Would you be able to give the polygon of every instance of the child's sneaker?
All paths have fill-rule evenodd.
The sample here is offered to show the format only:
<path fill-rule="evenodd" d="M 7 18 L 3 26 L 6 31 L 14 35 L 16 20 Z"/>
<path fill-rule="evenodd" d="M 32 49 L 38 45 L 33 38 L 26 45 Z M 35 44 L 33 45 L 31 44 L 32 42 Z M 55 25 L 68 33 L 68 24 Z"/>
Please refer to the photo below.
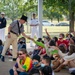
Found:
<path fill-rule="evenodd" d="M 1 61 L 4 62 L 5 62 L 5 57 L 3 56 L 1 56 Z"/>

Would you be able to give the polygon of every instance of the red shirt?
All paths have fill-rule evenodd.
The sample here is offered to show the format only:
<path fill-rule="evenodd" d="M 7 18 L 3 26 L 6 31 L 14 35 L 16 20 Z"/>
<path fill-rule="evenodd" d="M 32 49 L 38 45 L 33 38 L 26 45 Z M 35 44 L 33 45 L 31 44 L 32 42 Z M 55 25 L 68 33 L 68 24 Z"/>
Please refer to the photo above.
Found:
<path fill-rule="evenodd" d="M 46 52 L 47 51 L 43 48 L 42 50 L 41 48 L 41 54 L 45 54 Z"/>
<path fill-rule="evenodd" d="M 47 51 L 43 48 L 39 46 L 40 47 L 38 47 L 40 51 L 41 49 L 41 54 L 45 54 L 46 52 Z"/>
<path fill-rule="evenodd" d="M 64 44 L 68 49 L 69 43 L 69 41 L 67 40 L 62 40 L 61 42 L 60 38 L 57 42 L 57 44 L 58 46 L 62 44 Z"/>

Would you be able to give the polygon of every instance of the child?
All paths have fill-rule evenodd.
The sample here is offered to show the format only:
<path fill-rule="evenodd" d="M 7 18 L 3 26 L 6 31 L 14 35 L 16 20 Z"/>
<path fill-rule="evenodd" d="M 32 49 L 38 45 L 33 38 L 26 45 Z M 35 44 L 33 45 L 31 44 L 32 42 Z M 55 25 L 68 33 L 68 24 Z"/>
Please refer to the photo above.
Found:
<path fill-rule="evenodd" d="M 23 37 L 21 37 L 18 41 L 18 50 L 22 49 L 22 48 L 26 49 L 26 39 Z"/>
<path fill-rule="evenodd" d="M 61 63 L 60 61 L 61 59 L 59 55 L 57 54 L 55 54 L 53 55 L 54 59 L 52 62 L 53 66 L 52 65 L 53 70 L 57 68 Z"/>
<path fill-rule="evenodd" d="M 53 75 L 52 72 L 52 70 L 50 66 L 46 66 L 42 68 L 40 72 L 41 74 L 39 75 Z"/>
<path fill-rule="evenodd" d="M 75 60 L 75 45 L 71 44 L 69 47 L 69 50 L 68 55 L 63 57 L 63 60 L 61 65 L 56 69 L 55 68 L 55 72 L 59 72 L 64 66 L 69 64 L 69 62 L 72 62 L 70 61 Z"/>
<path fill-rule="evenodd" d="M 46 55 L 46 56 L 43 56 L 43 58 L 41 59 L 41 70 L 43 68 L 43 71 L 42 72 L 44 71 L 44 75 L 47 75 L 45 73 L 50 74 L 50 75 L 54 75 L 54 72 L 52 71 L 52 68 L 51 68 L 51 58 L 49 56 Z M 48 70 L 46 70 L 46 72 L 44 71 L 44 69 L 46 69 L 46 66 L 49 66 L 47 67 Z M 48 72 L 48 73 L 47 72 Z"/>
<path fill-rule="evenodd" d="M 40 56 L 38 55 L 36 55 L 32 57 L 33 67 L 39 68 L 40 66 Z"/>
<path fill-rule="evenodd" d="M 59 48 L 62 52 L 63 53 L 67 53 L 68 52 L 66 46 L 64 44 L 60 44 L 59 47 Z"/>
<path fill-rule="evenodd" d="M 40 55 L 45 53 L 47 52 L 43 49 L 44 47 L 44 43 L 41 38 L 37 38 L 39 39 L 35 41 L 34 39 L 29 37 L 28 39 L 32 40 L 32 41 L 36 44 L 33 52 L 31 56 L 38 55 Z"/>
<path fill-rule="evenodd" d="M 51 66 L 51 61 L 50 57 L 46 55 L 47 56 L 43 56 L 43 58 L 41 60 L 41 67 L 46 66 L 44 65 Z"/>

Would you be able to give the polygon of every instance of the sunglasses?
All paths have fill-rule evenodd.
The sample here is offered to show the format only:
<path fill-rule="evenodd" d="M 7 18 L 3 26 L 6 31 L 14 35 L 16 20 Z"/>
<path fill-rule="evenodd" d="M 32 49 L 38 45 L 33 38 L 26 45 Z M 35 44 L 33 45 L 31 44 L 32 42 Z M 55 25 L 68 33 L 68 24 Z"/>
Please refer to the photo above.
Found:
<path fill-rule="evenodd" d="M 23 53 L 18 53 L 18 55 L 23 55 Z"/>

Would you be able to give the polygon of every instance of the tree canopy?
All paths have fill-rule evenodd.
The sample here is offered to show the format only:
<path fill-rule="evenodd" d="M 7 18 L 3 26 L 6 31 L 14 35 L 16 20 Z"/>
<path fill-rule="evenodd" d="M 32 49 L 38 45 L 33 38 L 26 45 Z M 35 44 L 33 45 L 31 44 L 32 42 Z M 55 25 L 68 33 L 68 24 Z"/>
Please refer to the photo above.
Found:
<path fill-rule="evenodd" d="M 71 29 L 74 28 L 74 23 L 75 9 L 75 0 L 43 0 L 43 16 L 49 19 L 51 19 L 52 22 L 53 19 L 57 19 L 59 22 L 62 18 L 63 20 L 63 15 L 65 15 L 70 21 L 71 19 L 70 24 L 71 24 L 70 27 Z M 30 13 L 35 12 L 37 13 L 38 0 L 0 0 L 0 12 L 4 11 L 6 13 L 7 17 L 8 17 L 13 20 L 20 17 L 22 14 L 26 14 L 26 16 L 28 12 L 32 12 Z"/>

